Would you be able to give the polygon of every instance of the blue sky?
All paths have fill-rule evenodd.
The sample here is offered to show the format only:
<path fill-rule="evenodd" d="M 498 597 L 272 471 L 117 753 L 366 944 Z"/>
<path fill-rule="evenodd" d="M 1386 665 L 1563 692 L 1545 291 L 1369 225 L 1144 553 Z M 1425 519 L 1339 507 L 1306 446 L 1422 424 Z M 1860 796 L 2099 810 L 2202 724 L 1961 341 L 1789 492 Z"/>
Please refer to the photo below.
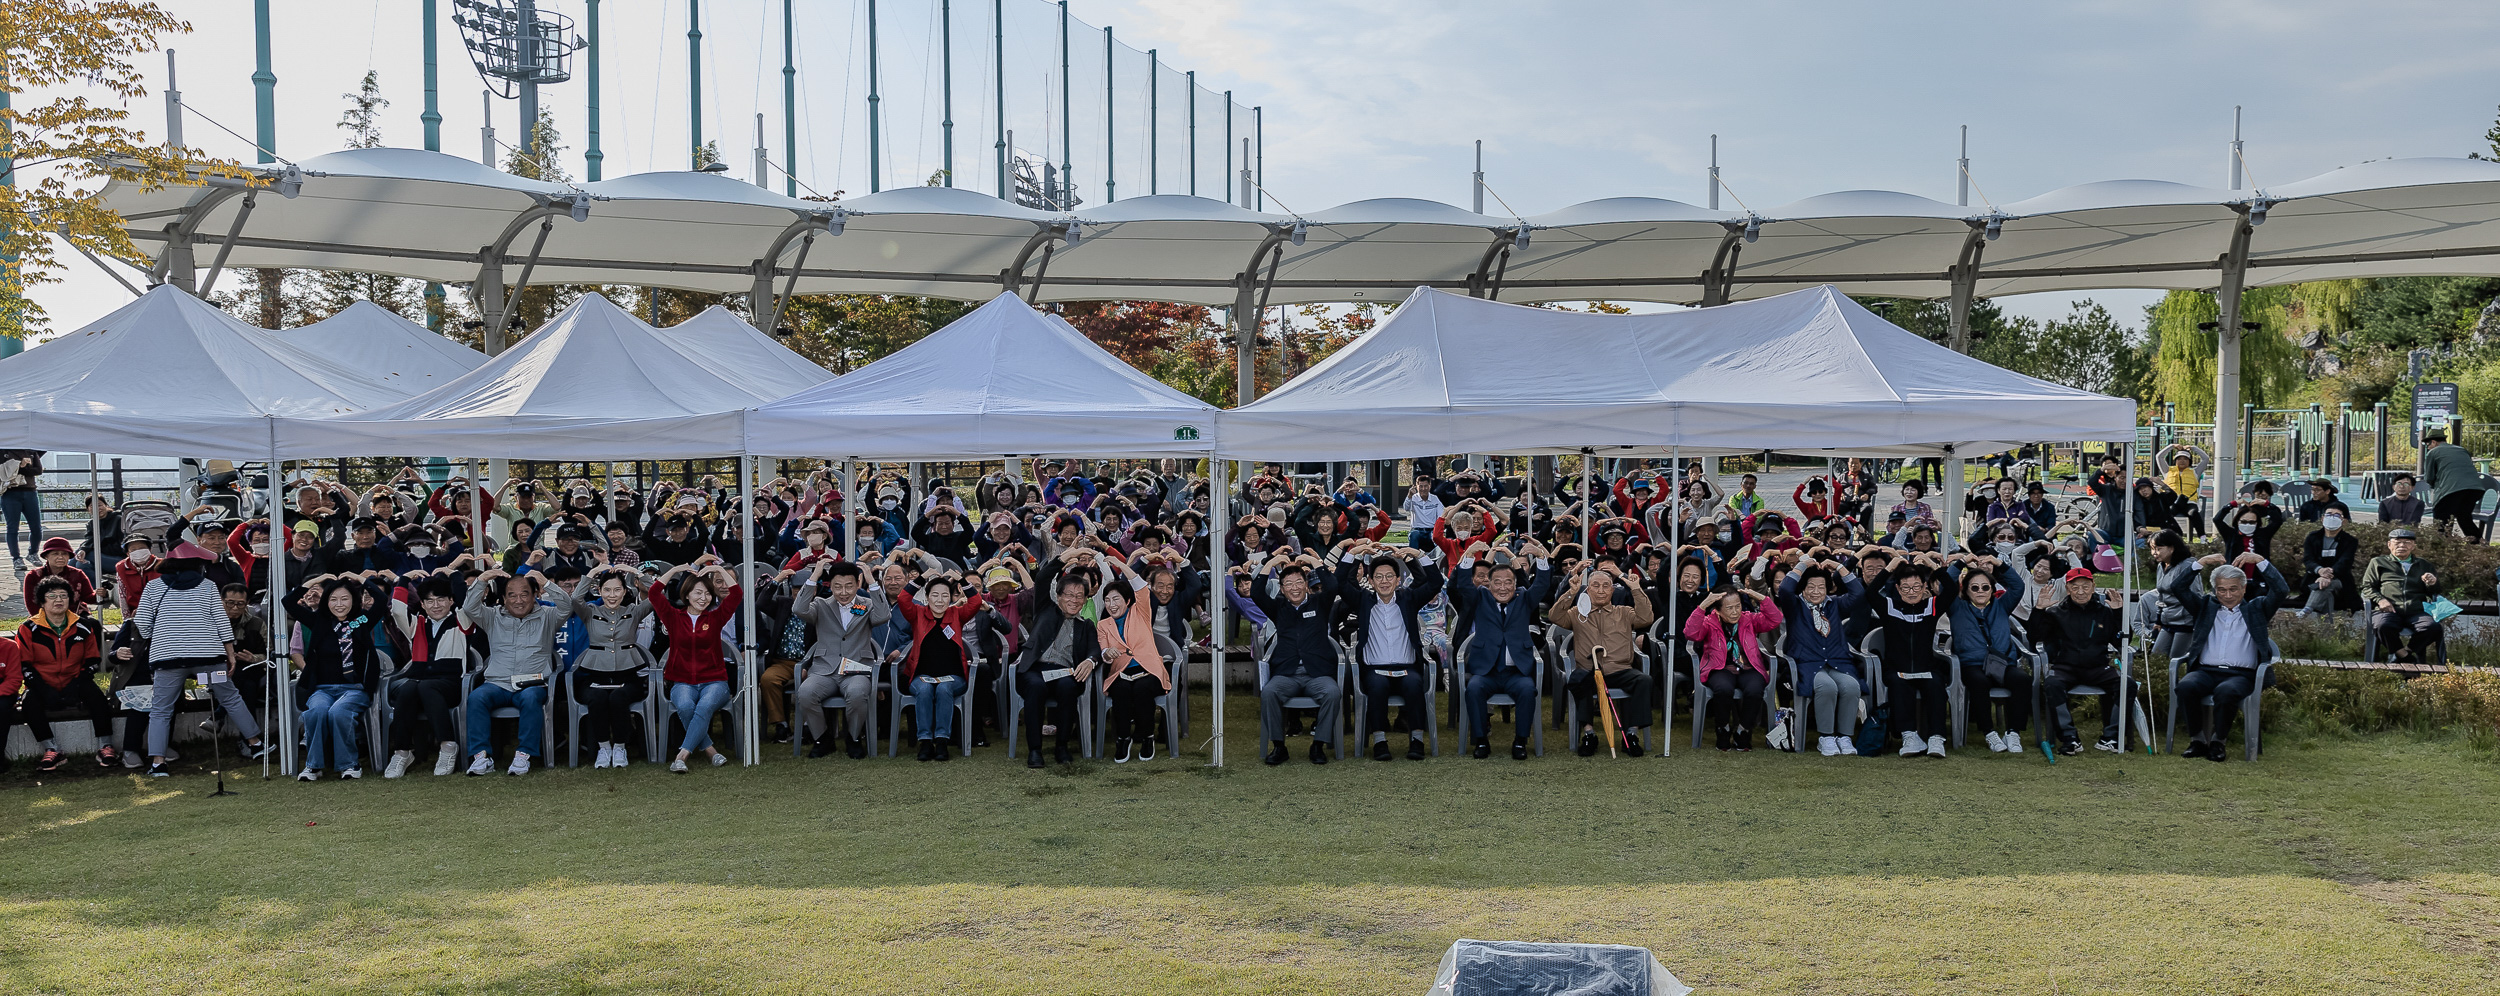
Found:
<path fill-rule="evenodd" d="M 2489 152 L 2480 138 L 2500 100 L 2488 44 L 2500 31 L 2500 4 L 2443 2 L 1677 3 L 1612 0 L 1075 0 L 1077 47 L 1098 52 L 1100 24 L 1210 88 L 1265 107 L 1267 188 L 1301 212 L 1364 197 L 1417 196 L 1466 205 L 1472 142 L 1483 139 L 1489 184 L 1522 215 L 1608 195 L 1650 195 L 1703 203 L 1711 133 L 1733 195 L 1759 210 L 1835 189 L 1882 188 L 1953 200 L 1958 127 L 1970 126 L 1974 202 L 2007 203 L 2075 182 L 2140 177 L 2224 186 L 2233 106 L 2243 104 L 2251 186 L 2278 185 L 2366 159 Z M 369 67 L 381 74 L 390 144 L 419 144 L 418 0 L 275 0 L 280 153 L 298 157 L 338 148 L 340 98 Z M 686 130 L 685 0 L 607 0 L 603 12 L 607 175 L 683 166 Z M 863 2 L 797 0 L 803 98 L 798 175 L 818 189 L 866 190 Z M 703 0 L 707 129 L 744 177 L 755 112 L 765 110 L 780 145 L 779 0 Z M 938 165 L 934 29 L 938 0 L 880 0 L 886 183 L 914 182 Z M 197 30 L 176 39 L 186 102 L 247 135 L 251 125 L 251 15 L 242 0 L 167 0 Z M 1009 0 L 1010 123 L 1021 145 L 1054 127 L 1055 12 L 1033 0 Z M 955 0 L 959 156 L 989 148 L 988 0 Z M 478 155 L 479 83 L 446 24 L 441 68 L 444 150 Z M 69 282 L 37 291 L 59 328 L 77 327 L 127 296 L 74 256 Z M 581 81 L 549 89 L 546 101 L 579 151 L 583 93 Z M 216 154 L 249 157 L 243 143 L 195 120 L 186 137 Z M 2093 294 L 2131 322 L 2155 294 L 2117 290 Z M 2008 301 L 2017 313 L 2062 316 L 2071 294 Z M 134 104 L 136 122 L 158 133 L 162 104 L 152 96 Z M 1119 106 L 1144 106 L 1132 57 Z M 1079 175 L 1091 184 L 1099 161 L 1078 138 Z M 1144 192 L 1134 160 L 1121 166 L 1121 193 Z M 1075 101 L 1097 103 L 1100 92 L 1080 77 Z M 515 111 L 504 101 L 494 110 L 509 139 Z M 543 0 L 578 18 L 583 0 Z M 150 80 L 162 77 L 162 56 L 147 56 Z"/>

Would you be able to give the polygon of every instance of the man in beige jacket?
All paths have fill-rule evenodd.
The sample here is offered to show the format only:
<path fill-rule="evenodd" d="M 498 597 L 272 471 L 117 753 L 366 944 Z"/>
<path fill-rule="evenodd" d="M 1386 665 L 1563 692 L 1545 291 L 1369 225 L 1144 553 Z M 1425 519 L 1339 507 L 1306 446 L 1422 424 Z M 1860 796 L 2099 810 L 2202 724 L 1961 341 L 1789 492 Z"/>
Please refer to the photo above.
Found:
<path fill-rule="evenodd" d="M 1583 721 L 1577 753 L 1591 757 L 1598 749 L 1595 667 L 1603 666 L 1607 689 L 1626 692 L 1619 705 L 1628 754 L 1638 757 L 1644 752 L 1641 734 L 1651 723 L 1652 677 L 1638 667 L 1638 640 L 1656 618 L 1643 587 L 1627 579 L 1613 562 L 1599 560 L 1593 568 L 1585 566 L 1549 610 L 1549 622 L 1571 632 L 1566 690 L 1573 695 Z M 1629 605 L 1617 603 L 1618 592 L 1628 593 Z"/>

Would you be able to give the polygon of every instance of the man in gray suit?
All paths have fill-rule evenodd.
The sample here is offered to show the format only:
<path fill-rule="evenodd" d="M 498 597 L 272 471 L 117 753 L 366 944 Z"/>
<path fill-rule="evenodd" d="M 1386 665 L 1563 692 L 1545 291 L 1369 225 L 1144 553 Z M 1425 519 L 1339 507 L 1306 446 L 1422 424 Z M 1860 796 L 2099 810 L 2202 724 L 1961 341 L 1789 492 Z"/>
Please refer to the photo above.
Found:
<path fill-rule="evenodd" d="M 811 758 L 831 755 L 836 741 L 829 733 L 824 703 L 839 694 L 848 704 L 845 709 L 847 754 L 854 759 L 866 757 L 867 726 L 873 712 L 876 692 L 875 669 L 881 656 L 873 634 L 890 619 L 891 607 L 886 594 L 875 586 L 862 593 L 863 573 L 855 562 L 819 559 L 799 589 L 792 607 L 791 624 L 813 625 L 815 636 L 802 666 L 805 677 L 797 687 L 798 709 L 805 731 L 817 739 Z M 827 581 L 829 594 L 818 596 L 819 579 Z"/>

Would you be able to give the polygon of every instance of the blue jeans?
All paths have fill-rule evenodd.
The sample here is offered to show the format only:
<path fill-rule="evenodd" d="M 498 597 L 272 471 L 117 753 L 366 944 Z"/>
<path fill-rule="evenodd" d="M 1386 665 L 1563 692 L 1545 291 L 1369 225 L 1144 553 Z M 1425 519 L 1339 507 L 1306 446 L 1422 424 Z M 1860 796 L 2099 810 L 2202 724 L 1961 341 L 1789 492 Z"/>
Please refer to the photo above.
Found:
<path fill-rule="evenodd" d="M 919 739 L 952 740 L 955 703 L 965 682 L 957 675 L 941 679 L 918 677 L 910 682 Z"/>
<path fill-rule="evenodd" d="M 692 753 L 711 746 L 710 726 L 713 716 L 732 696 L 726 680 L 702 683 L 678 683 L 669 688 L 669 701 L 686 729 L 679 749 Z"/>
<path fill-rule="evenodd" d="M 1515 739 L 1528 740 L 1536 722 L 1537 692 L 1535 679 L 1512 667 L 1502 666 L 1486 674 L 1468 676 L 1464 697 L 1474 737 L 1489 739 L 1490 699 L 1495 694 L 1508 694 L 1514 701 Z"/>
<path fill-rule="evenodd" d="M 472 755 L 489 751 L 491 747 L 492 710 L 507 706 L 518 709 L 518 750 L 535 758 L 543 756 L 542 716 L 549 694 L 549 687 L 543 684 L 515 691 L 491 683 L 478 685 L 467 697 L 467 750 Z"/>
<path fill-rule="evenodd" d="M 24 520 L 32 530 L 32 538 L 28 541 L 27 550 L 40 547 L 43 537 L 39 491 L 31 488 L 0 493 L 0 515 L 5 515 L 10 551 L 14 559 L 20 554 L 18 536 L 20 520 Z"/>
<path fill-rule="evenodd" d="M 359 725 L 370 703 L 370 695 L 361 686 L 349 684 L 318 685 L 310 695 L 301 716 L 305 736 L 309 746 L 306 768 L 339 770 L 360 767 L 357 739 Z"/>

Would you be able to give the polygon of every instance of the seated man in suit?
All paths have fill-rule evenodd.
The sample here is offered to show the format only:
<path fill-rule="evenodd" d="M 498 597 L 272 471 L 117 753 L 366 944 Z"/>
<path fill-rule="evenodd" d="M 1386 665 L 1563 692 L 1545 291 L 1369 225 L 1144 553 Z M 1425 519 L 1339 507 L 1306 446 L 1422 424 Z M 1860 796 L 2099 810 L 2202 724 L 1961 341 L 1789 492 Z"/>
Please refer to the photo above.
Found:
<path fill-rule="evenodd" d="M 794 596 L 788 626 L 813 626 L 813 638 L 800 665 L 804 674 L 797 691 L 802 734 L 817 739 L 810 756 L 822 758 L 841 748 L 854 760 L 868 756 L 867 731 L 876 698 L 876 664 L 881 659 L 875 636 L 877 628 L 888 624 L 893 616 L 888 593 L 872 585 L 861 591 L 867 579 L 858 564 L 826 557 L 815 560 Z M 823 703 L 837 695 L 845 699 L 846 735 L 835 737 L 828 724 Z"/>
<path fill-rule="evenodd" d="M 2249 552 L 2230 565 L 2219 554 L 2205 557 L 2199 563 L 2213 569 L 2207 583 L 2210 593 L 2196 591 L 2194 571 L 2181 571 L 2165 591 L 2185 604 L 2194 620 L 2187 651 L 2181 659 L 2185 669 L 2173 692 L 2180 707 L 2189 714 L 2190 744 L 2183 756 L 2226 761 L 2222 736 L 2229 726 L 2228 714 L 2247 696 L 2261 691 L 2256 682 L 2257 667 L 2274 659 L 2267 626 L 2280 602 L 2291 595 L 2292 589 L 2269 562 Z M 2208 694 L 2214 699 L 2210 709 L 2201 705 Z"/>
<path fill-rule="evenodd" d="M 2370 624 L 2377 632 L 2378 649 L 2387 653 L 2389 661 L 2418 662 L 2425 650 L 2437 641 L 2443 629 L 2424 609 L 2424 601 L 2442 591 L 2433 563 L 2414 556 L 2417 541 L 2414 530 L 2398 527 L 2387 534 L 2388 555 L 2374 558 L 2363 571 L 2359 590 L 2372 606 Z"/>
<path fill-rule="evenodd" d="M 1408 734 L 1407 758 L 1422 761 L 1426 755 L 1423 713 L 1430 680 L 1417 612 L 1441 593 L 1443 581 L 1430 556 L 1415 547 L 1392 548 L 1370 540 L 1358 540 L 1347 550 L 1337 583 L 1344 595 L 1339 612 L 1351 625 L 1359 679 L 1367 699 L 1366 727 L 1370 730 L 1370 752 L 1376 762 L 1393 759 L 1389 744 L 1388 699 L 1403 697 L 1399 726 Z M 1413 581 L 1409 584 L 1400 560 L 1412 564 Z"/>
<path fill-rule="evenodd" d="M 1312 764 L 1329 763 L 1328 747 L 1340 726 L 1342 693 L 1336 678 L 1337 656 L 1328 630 L 1336 614 L 1336 591 L 1321 559 L 1308 553 L 1298 557 L 1274 556 L 1266 562 L 1266 576 L 1252 581 L 1252 599 L 1271 621 L 1275 637 L 1269 658 L 1269 678 L 1261 690 L 1261 738 L 1270 745 L 1264 762 L 1272 766 L 1286 762 L 1284 702 L 1305 695 L 1319 703 L 1310 756 Z"/>
<path fill-rule="evenodd" d="M 1473 733 L 1472 753 L 1477 759 L 1489 758 L 1489 698 L 1496 694 L 1508 694 L 1514 701 L 1515 728 L 1511 756 L 1521 761 L 1528 757 L 1528 737 L 1537 714 L 1536 656 L 1530 628 L 1552 585 L 1552 569 L 1546 549 L 1534 541 L 1526 541 L 1507 563 L 1496 558 L 1482 587 L 1473 582 L 1472 573 L 1476 560 L 1490 552 L 1487 543 L 1475 542 L 1451 572 L 1449 588 L 1454 603 L 1472 605 L 1472 626 L 1467 645 L 1465 704 Z M 1521 560 L 1534 560 L 1534 578 L 1523 586 Z"/>

